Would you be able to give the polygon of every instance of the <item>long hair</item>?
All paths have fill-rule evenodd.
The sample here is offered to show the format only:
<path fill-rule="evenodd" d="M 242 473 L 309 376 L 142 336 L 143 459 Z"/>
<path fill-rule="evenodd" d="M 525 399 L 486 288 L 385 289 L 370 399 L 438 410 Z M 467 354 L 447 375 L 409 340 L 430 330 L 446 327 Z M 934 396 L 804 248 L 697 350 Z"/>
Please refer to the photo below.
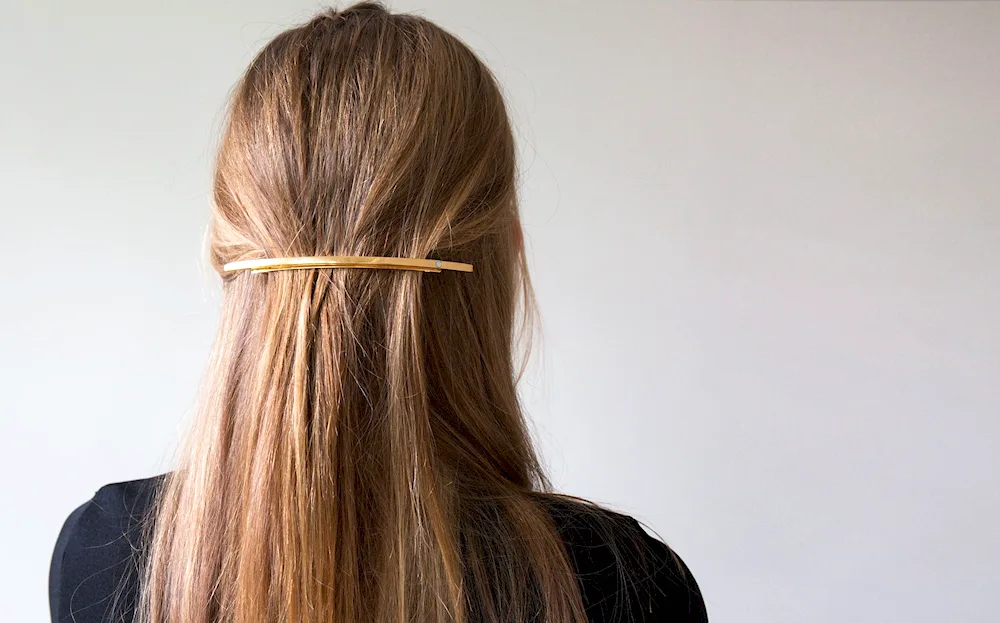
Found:
<path fill-rule="evenodd" d="M 548 487 L 530 440 L 515 388 L 518 375 L 513 356 L 520 318 L 531 302 L 516 201 L 515 144 L 500 89 L 484 64 L 461 42 L 424 18 L 390 13 L 377 4 L 362 3 L 342 11 L 329 10 L 271 40 L 254 59 L 234 90 L 215 168 L 210 260 L 223 279 L 221 318 L 200 406 L 177 468 L 160 488 L 138 616 L 145 623 L 191 623 L 529 621 L 584 622 L 580 591 L 565 549 L 539 497 Z M 355 269 L 307 269 L 258 274 L 221 272 L 226 261 L 299 255 L 346 255 L 433 258 L 472 263 L 474 273 Z"/>

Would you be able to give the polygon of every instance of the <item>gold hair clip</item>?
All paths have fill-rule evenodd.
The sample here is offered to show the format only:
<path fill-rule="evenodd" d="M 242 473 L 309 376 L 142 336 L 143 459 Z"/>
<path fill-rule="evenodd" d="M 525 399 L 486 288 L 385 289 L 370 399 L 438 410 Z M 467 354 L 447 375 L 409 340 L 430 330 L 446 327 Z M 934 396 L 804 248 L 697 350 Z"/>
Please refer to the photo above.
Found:
<path fill-rule="evenodd" d="M 369 268 L 409 270 L 438 273 L 444 270 L 472 272 L 474 266 L 470 264 L 429 259 L 390 257 L 343 256 L 310 256 L 302 257 L 269 258 L 246 260 L 227 263 L 223 266 L 223 272 L 249 270 L 253 273 L 299 269 L 322 268 Z"/>

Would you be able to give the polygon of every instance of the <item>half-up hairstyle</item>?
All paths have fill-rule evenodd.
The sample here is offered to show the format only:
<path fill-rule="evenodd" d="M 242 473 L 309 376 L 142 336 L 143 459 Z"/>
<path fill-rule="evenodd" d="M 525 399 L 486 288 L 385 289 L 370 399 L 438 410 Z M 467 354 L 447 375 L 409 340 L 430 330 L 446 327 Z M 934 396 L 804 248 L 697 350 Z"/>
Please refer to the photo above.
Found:
<path fill-rule="evenodd" d="M 464 44 L 430 22 L 364 2 L 342 11 L 329 10 L 275 38 L 254 59 L 234 91 L 216 163 L 210 257 L 223 279 L 222 311 L 205 390 L 177 470 L 169 474 L 158 495 L 138 615 L 141 623 L 412 623 L 459 621 L 582 623 L 585 619 L 577 581 L 550 515 L 539 501 L 548 486 L 530 441 L 515 387 L 519 375 L 512 356 L 523 311 L 530 309 L 530 291 L 520 237 L 516 187 L 515 145 L 501 93 L 489 70 Z M 474 264 L 474 273 L 349 269 L 309 269 L 262 273 L 222 273 L 224 263 L 257 258 L 314 255 L 384 256 L 441 259 Z"/>

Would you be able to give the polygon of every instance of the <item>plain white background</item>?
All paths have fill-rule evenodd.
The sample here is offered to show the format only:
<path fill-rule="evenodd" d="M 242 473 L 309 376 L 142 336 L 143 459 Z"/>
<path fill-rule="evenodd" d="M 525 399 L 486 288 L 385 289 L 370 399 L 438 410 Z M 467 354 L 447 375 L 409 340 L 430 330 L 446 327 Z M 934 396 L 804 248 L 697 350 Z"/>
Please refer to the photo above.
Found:
<path fill-rule="evenodd" d="M 525 228 L 544 325 L 543 350 L 523 392 L 558 487 L 611 505 L 643 520 L 679 551 L 700 579 L 713 621 L 839 623 L 843 621 L 989 622 L 1000 616 L 1000 2 L 750 2 L 418 0 L 392 3 L 397 10 L 416 10 L 457 33 L 485 58 L 504 85 L 521 142 Z M 63 518 L 103 483 L 149 476 L 165 469 L 192 402 L 215 324 L 217 281 L 203 263 L 212 155 L 227 91 L 260 46 L 283 27 L 307 18 L 319 5 L 288 0 L 5 1 L 0 10 L 0 211 L 0 363 L 4 566 L 0 571 L 4 621 L 45 622 L 48 555 Z"/>

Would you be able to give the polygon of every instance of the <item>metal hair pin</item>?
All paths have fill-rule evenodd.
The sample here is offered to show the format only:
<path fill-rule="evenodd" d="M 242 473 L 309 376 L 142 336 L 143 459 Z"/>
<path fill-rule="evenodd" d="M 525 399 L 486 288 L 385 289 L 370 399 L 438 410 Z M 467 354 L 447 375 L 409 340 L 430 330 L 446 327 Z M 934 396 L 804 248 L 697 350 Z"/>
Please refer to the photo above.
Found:
<path fill-rule="evenodd" d="M 408 270 L 437 273 L 446 270 L 473 272 L 473 264 L 430 259 L 391 257 L 347 256 L 309 256 L 307 257 L 293 257 L 254 259 L 227 263 L 223 267 L 224 272 L 249 270 L 253 273 L 300 269 L 325 268 L 367 268 Z"/>

